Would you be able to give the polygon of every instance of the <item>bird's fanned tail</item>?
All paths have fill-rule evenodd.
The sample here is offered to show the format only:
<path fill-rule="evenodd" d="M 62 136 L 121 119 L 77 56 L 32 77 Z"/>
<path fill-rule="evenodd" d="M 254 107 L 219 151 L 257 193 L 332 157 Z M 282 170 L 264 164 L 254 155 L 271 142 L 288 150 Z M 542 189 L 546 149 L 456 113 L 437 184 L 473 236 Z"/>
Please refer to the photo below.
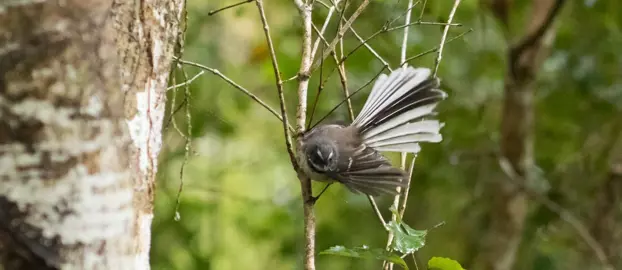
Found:
<path fill-rule="evenodd" d="M 364 143 L 368 146 L 372 147 L 379 151 L 402 152 L 418 153 L 420 149 L 418 142 L 440 142 L 442 138 L 440 131 L 442 124 L 438 120 L 432 119 L 434 115 L 434 110 L 440 100 L 445 98 L 446 94 L 438 88 L 441 82 L 436 78 L 430 78 L 431 71 L 426 68 L 414 68 L 406 66 L 394 71 L 389 75 L 381 75 L 377 80 L 363 108 L 353 123 L 359 130 Z"/>

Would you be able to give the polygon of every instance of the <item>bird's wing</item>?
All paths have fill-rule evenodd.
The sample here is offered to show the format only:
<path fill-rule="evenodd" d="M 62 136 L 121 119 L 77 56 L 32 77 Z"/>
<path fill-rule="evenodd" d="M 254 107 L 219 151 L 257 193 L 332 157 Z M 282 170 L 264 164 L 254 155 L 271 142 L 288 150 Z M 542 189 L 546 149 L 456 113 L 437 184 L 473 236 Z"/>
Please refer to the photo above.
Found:
<path fill-rule="evenodd" d="M 407 185 L 406 175 L 404 171 L 391 166 L 390 162 L 376 150 L 363 144 L 354 147 L 342 147 L 336 172 L 333 173 L 333 177 L 351 190 L 356 193 L 361 192 L 373 196 L 377 196 L 383 194 L 397 194 L 396 187 Z"/>

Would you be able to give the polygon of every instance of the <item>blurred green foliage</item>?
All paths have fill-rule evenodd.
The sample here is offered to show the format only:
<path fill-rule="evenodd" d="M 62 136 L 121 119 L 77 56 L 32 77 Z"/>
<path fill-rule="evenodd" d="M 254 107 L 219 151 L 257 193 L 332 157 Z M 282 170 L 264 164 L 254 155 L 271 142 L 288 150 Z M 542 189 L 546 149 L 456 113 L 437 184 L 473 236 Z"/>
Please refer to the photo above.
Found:
<path fill-rule="evenodd" d="M 171 122 L 164 132 L 158 180 L 151 260 L 154 269 L 301 269 L 304 250 L 302 208 L 298 182 L 290 165 L 279 121 L 255 102 L 217 77 L 207 73 L 190 84 L 191 154 L 184 163 L 185 141 Z M 486 196 L 489 182 L 502 180 L 503 174 L 498 165 L 499 125 L 506 65 L 507 42 L 501 26 L 480 1 L 463 1 L 453 21 L 464 25 L 450 29 L 450 37 L 472 28 L 472 32 L 446 46 L 439 71 L 443 86 L 450 96 L 439 108 L 439 116 L 445 123 L 443 143 L 425 146 L 416 162 L 414 177 L 404 221 L 417 230 L 429 229 L 442 222 L 443 226 L 428 231 L 425 247 L 416 252 L 420 267 L 434 255 L 455 259 L 467 269 L 473 261 L 488 223 L 486 215 L 494 205 Z M 620 144 L 622 97 L 622 1 L 586 0 L 568 2 L 557 23 L 558 33 L 548 59 L 544 62 L 537 79 L 535 146 L 539 190 L 589 223 L 596 193 L 606 178 L 611 157 L 621 155 Z M 236 2 L 232 0 L 210 1 L 188 0 L 188 22 L 184 59 L 216 68 L 277 109 L 278 102 L 273 73 L 256 7 L 252 2 L 208 17 L 208 11 Z M 385 247 L 387 234 L 371 209 L 366 197 L 352 194 L 341 186 L 332 186 L 316 204 L 318 252 L 337 245 Z M 557 215 L 532 202 L 516 269 L 587 269 L 594 259 L 579 238 Z M 301 34 L 298 14 L 292 1 L 264 1 L 283 77 L 290 78 L 298 72 Z M 379 30 L 385 22 L 403 14 L 407 1 L 372 1 L 353 26 L 365 38 Z M 349 90 L 353 91 L 375 76 L 383 65 L 363 47 L 346 61 Z M 412 56 L 437 46 L 442 32 L 442 26 L 419 25 L 410 28 L 408 54 Z M 374 259 L 357 259 L 335 256 L 317 256 L 317 269 L 379 269 L 382 263 Z M 399 62 L 402 29 L 380 35 L 369 44 L 393 66 Z M 316 111 L 315 122 L 344 98 L 337 75 L 335 71 L 326 84 Z M 427 1 L 422 21 L 446 22 L 453 1 Z M 519 8 L 511 11 L 510 37 L 521 34 L 530 10 L 528 1 L 516 1 Z M 287 82 L 284 88 L 291 120 L 296 106 L 296 82 Z M 179 210 L 180 221 L 174 220 L 181 166 L 185 163 L 184 186 Z M 434 67 L 435 54 L 430 54 L 409 62 L 416 66 Z M 182 90 L 169 92 L 169 106 L 177 107 L 185 99 Z M 173 119 L 180 130 L 185 131 L 188 123 L 185 110 L 181 109 Z M 317 4 L 313 18 L 316 25 L 321 25 L 328 11 Z M 350 33 L 345 36 L 345 52 L 352 50 L 359 43 Z M 311 79 L 309 101 L 317 94 L 319 72 Z M 392 198 L 382 198 L 378 202 L 387 219 Z M 355 112 L 359 110 L 366 95 L 366 91 L 352 98 Z M 346 108 L 342 106 L 330 118 L 348 120 Z M 324 66 L 324 77 L 333 69 L 334 64 L 329 57 Z M 195 68 L 184 67 L 189 77 L 200 71 Z M 177 69 L 174 74 L 178 83 L 184 80 L 181 71 Z M 334 36 L 336 26 L 334 18 L 327 35 Z M 412 10 L 416 19 L 421 12 L 421 3 Z M 360 1 L 355 0 L 347 12 L 352 12 Z M 408 259 L 411 270 L 415 265 Z"/>

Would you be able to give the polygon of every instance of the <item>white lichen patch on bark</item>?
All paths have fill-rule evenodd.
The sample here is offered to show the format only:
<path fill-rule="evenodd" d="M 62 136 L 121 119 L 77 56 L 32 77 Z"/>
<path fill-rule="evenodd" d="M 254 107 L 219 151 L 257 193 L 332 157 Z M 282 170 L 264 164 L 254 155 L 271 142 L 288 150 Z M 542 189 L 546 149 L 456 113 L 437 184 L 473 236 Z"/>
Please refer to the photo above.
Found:
<path fill-rule="evenodd" d="M 139 234 L 138 238 L 140 242 L 139 241 L 137 255 L 133 263 L 136 270 L 137 269 L 149 269 L 149 251 L 151 236 L 151 226 L 153 218 L 153 214 L 149 213 L 143 213 L 139 215 L 138 226 Z"/>
<path fill-rule="evenodd" d="M 69 118 L 77 109 L 56 107 L 48 102 L 32 99 L 27 99 L 13 104 L 0 101 L 0 106 L 7 109 L 22 121 L 39 121 L 45 124 L 42 133 L 46 139 L 34 142 L 30 151 L 22 143 L 4 144 L 0 149 L 4 153 L 0 158 L 0 195 L 15 203 L 21 211 L 28 212 L 25 222 L 42 230 L 43 236 L 49 238 L 58 237 L 65 244 L 89 243 L 122 234 L 127 230 L 132 218 L 132 190 L 128 189 L 130 173 L 118 163 L 119 145 L 113 121 L 104 119 L 90 120 Z M 69 164 L 66 172 L 62 172 L 58 175 L 53 171 L 71 159 L 75 159 L 75 164 Z M 84 158 L 90 155 L 96 155 L 91 158 Z"/>
<path fill-rule="evenodd" d="M 135 153 L 132 160 L 138 174 L 135 178 L 134 185 L 135 191 L 153 194 L 151 189 L 157 170 L 157 158 L 162 146 L 162 126 L 165 112 L 166 90 L 168 82 L 168 77 L 178 25 L 171 23 L 169 14 L 175 14 L 176 19 L 180 17 L 184 1 L 168 1 L 159 6 L 143 10 L 146 24 L 139 23 L 133 31 L 140 37 L 152 37 L 148 40 L 150 64 L 151 68 L 145 77 L 144 84 L 133 90 L 135 99 L 127 99 L 135 103 L 129 105 L 135 113 L 126 116 L 126 120 Z M 136 248 L 136 257 L 133 264 L 136 269 L 149 269 L 149 253 L 151 236 L 150 229 L 153 217 L 151 206 L 138 203 L 136 215 L 136 236 L 138 240 Z M 120 73 L 127 74 L 126 70 Z M 165 36 L 165 39 L 157 38 Z"/>

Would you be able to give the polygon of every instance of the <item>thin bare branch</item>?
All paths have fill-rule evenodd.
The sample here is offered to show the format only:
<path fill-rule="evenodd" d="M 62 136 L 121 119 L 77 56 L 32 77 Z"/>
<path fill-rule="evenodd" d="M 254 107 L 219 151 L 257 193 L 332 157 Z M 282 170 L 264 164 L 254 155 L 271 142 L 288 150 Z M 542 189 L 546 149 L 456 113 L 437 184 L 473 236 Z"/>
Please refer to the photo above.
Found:
<path fill-rule="evenodd" d="M 437 57 L 435 61 L 435 67 L 434 71 L 433 76 L 436 76 L 440 65 L 440 62 L 442 58 L 442 54 L 445 42 L 446 39 L 454 16 L 457 9 L 461 1 L 462 0 L 455 0 L 454 4 L 451 10 L 448 18 L 447 25 L 445 25 L 443 33 L 441 40 L 439 49 L 437 53 Z"/>
<path fill-rule="evenodd" d="M 326 8 L 330 8 L 332 6 L 330 5 L 329 5 L 323 1 L 319 0 L 316 0 L 314 1 L 319 3 Z"/>
<path fill-rule="evenodd" d="M 315 99 L 314 98 L 313 104 L 307 125 L 307 129 L 308 129 L 312 122 L 315 115 L 315 112 L 317 108 L 317 104 L 319 100 L 319 98 L 324 88 L 324 83 L 322 83 L 323 73 L 323 59 L 319 59 L 321 60 L 320 72 L 319 77 L 320 84 L 319 82 L 318 88 Z M 328 43 L 321 34 L 320 36 L 319 34 L 320 32 L 314 24 L 312 24 L 312 26 L 316 33 L 318 33 L 318 40 L 319 40 L 323 41 L 322 45 L 328 45 Z M 322 46 L 322 53 L 325 47 L 326 46 Z"/>
<path fill-rule="evenodd" d="M 301 17 L 303 25 L 302 48 L 301 63 L 297 78 L 299 83 L 298 88 L 297 127 L 297 145 L 300 149 L 301 140 L 300 136 L 304 133 L 305 129 L 308 87 L 310 75 L 311 66 L 313 62 L 312 57 L 312 17 L 313 3 L 305 3 L 301 0 L 294 0 Z M 311 180 L 299 167 L 294 169 L 296 169 L 301 187 L 301 193 L 303 201 L 304 228 L 305 234 L 305 251 L 304 266 L 305 270 L 315 270 L 315 227 L 314 202 L 312 195 Z"/>
<path fill-rule="evenodd" d="M 422 21 L 422 20 L 425 10 L 427 2 L 427 0 L 424 0 L 423 3 L 422 8 L 421 6 L 421 10 L 418 20 L 419 22 Z"/>
<path fill-rule="evenodd" d="M 184 174 L 186 165 L 189 159 L 189 156 L 192 150 L 191 148 L 192 142 L 192 121 L 190 109 L 191 108 L 190 104 L 191 96 L 190 90 L 189 83 L 184 84 L 184 94 L 186 102 L 185 111 L 186 112 L 187 128 L 186 135 L 182 137 L 184 137 L 185 141 L 185 145 L 184 158 L 181 165 L 179 174 L 180 180 L 176 197 L 176 201 L 174 215 L 174 220 L 178 221 L 182 218 L 179 211 L 179 207 L 181 202 L 181 195 L 183 191 L 184 183 Z M 191 81 L 192 79 L 188 80 L 187 74 L 183 66 L 179 68 L 181 68 L 183 77 L 185 82 Z M 175 121 L 173 122 L 176 127 Z M 201 70 L 202 73 L 205 70 Z"/>
<path fill-rule="evenodd" d="M 246 0 L 226 6 L 218 9 L 214 10 L 208 12 L 208 16 L 211 16 L 215 14 L 228 9 L 254 1 L 255 0 Z"/>
<path fill-rule="evenodd" d="M 258 97 L 223 74 L 219 70 L 208 67 L 197 63 L 179 59 L 177 59 L 178 62 L 187 65 L 193 66 L 209 72 L 219 77 L 228 83 L 235 88 L 239 90 L 268 110 L 282 122 L 284 122 L 283 119 L 279 113 Z M 291 125 L 287 124 L 290 131 L 293 131 L 294 129 Z"/>
<path fill-rule="evenodd" d="M 172 123 L 175 130 L 181 137 L 185 139 L 186 135 L 180 129 L 174 116 L 177 111 L 171 111 L 170 118 L 169 118 Z M 177 88 L 174 88 L 173 91 L 175 92 L 172 96 L 171 104 L 171 108 L 176 104 Z M 177 78 L 176 73 L 173 73 L 172 80 L 173 84 L 176 84 L 177 80 Z M 184 102 L 183 100 L 182 104 L 186 104 L 187 100 L 187 97 L 185 97 Z M 182 107 L 178 108 L 181 109 L 181 108 Z"/>
<path fill-rule="evenodd" d="M 405 21 L 404 25 L 403 38 L 401 50 L 400 63 L 404 63 L 401 65 L 406 65 L 405 62 L 407 56 L 408 38 L 408 32 L 411 21 L 411 11 L 414 4 L 413 0 L 409 0 L 408 3 Z M 401 187 L 397 187 L 397 193 L 394 198 L 392 208 L 399 210 L 401 195 Z M 386 247 L 387 251 L 391 251 L 391 246 L 394 236 L 393 232 L 389 231 Z M 405 152 L 400 153 L 401 161 L 401 169 L 404 170 L 406 166 L 407 153 Z M 392 213 L 392 220 L 394 221 L 401 220 L 401 217 L 398 217 L 399 213 L 396 211 Z M 386 261 L 384 262 L 385 269 L 393 269 L 393 263 Z M 407 186 L 410 186 L 410 179 L 409 177 Z M 405 193 L 404 196 L 408 196 Z M 409 188 L 406 189 L 409 190 Z"/>
<path fill-rule="evenodd" d="M 406 58 L 407 49 L 408 45 L 408 34 L 409 29 L 408 25 L 410 25 L 412 12 L 411 12 L 413 5 L 413 0 L 409 0 L 408 5 L 408 11 L 406 14 L 405 23 L 406 27 L 404 27 L 403 36 L 403 38 L 401 52 L 400 62 L 404 62 Z"/>
<path fill-rule="evenodd" d="M 362 86 L 355 91 L 330 110 L 327 114 L 313 125 L 312 124 L 311 129 L 321 122 L 344 103 L 346 102 L 346 100 L 352 97 L 358 93 L 367 86 L 371 84 L 377 77 L 381 75 L 384 70 L 387 69 L 387 66 L 383 66 L 373 78 L 372 78 Z"/>
<path fill-rule="evenodd" d="M 314 59 L 321 40 L 321 39 L 325 38 L 323 36 L 325 32 L 335 10 L 337 5 L 339 4 L 340 0 L 336 0 L 332 7 L 331 5 L 330 7 L 327 16 L 323 24 L 322 28 L 318 33 L 318 37 L 315 42 L 312 50 L 311 57 L 312 61 Z"/>
<path fill-rule="evenodd" d="M 182 83 L 171 86 L 167 88 L 167 92 L 169 90 L 175 89 L 177 88 L 186 86 L 193 82 L 193 81 L 199 77 L 204 74 L 204 72 L 206 71 L 202 70 L 201 71 L 191 78 L 189 80 L 185 81 Z"/>
<path fill-rule="evenodd" d="M 366 43 L 363 39 L 357 32 L 353 26 L 352 27 L 351 25 L 350 30 L 361 43 L 362 44 L 379 60 L 386 66 L 391 70 L 389 63 L 380 56 L 370 45 Z M 343 18 L 344 12 L 338 8 L 337 7 L 337 11 L 341 14 L 340 25 L 340 32 L 343 27 L 343 22 L 344 22 Z M 344 52 L 343 51 L 343 46 L 342 48 L 342 52 L 340 58 L 343 60 L 337 61 L 337 65 L 341 65 L 340 64 L 345 62 Z"/>
<path fill-rule="evenodd" d="M 360 42 L 380 61 L 386 66 L 387 66 L 390 71 L 391 69 L 389 63 L 383 58 L 366 42 L 363 39 L 355 30 L 352 26 L 351 31 L 359 41 Z M 342 54 L 341 59 L 345 59 L 345 56 L 343 55 Z M 340 62 L 344 62 L 346 61 L 342 61 Z"/>
<path fill-rule="evenodd" d="M 174 94 L 171 103 L 171 110 L 170 108 L 171 113 L 170 113 L 165 125 L 163 125 L 163 130 L 168 130 L 169 127 L 173 120 L 175 115 L 184 107 L 187 101 L 188 100 L 184 98 L 184 99 L 176 108 L 172 108 L 175 106 L 175 97 Z"/>
<path fill-rule="evenodd" d="M 417 156 L 416 153 L 412 158 L 408 172 L 408 180 L 409 182 L 403 194 L 405 196 L 402 200 L 401 206 L 398 208 L 398 212 L 401 220 L 402 220 L 407 206 L 408 197 L 410 189 L 412 178 L 414 171 L 414 167 Z"/>
<path fill-rule="evenodd" d="M 290 157 L 291 162 L 294 168 L 298 168 L 298 166 L 291 139 L 291 135 L 288 126 L 287 115 L 287 111 L 283 91 L 283 83 L 282 81 L 274 47 L 271 37 L 270 33 L 269 24 L 268 24 L 263 5 L 263 0 L 255 0 L 256 5 L 258 9 L 262 24 L 266 40 L 269 50 L 273 67 L 273 71 L 275 76 L 276 85 L 279 96 L 280 105 L 281 109 L 281 116 L 283 120 L 283 124 L 286 146 L 288 152 Z"/>
<path fill-rule="evenodd" d="M 440 45 L 439 45 L 434 48 L 428 50 L 424 52 L 418 54 L 414 56 L 410 57 L 405 60 L 405 62 L 409 62 L 415 59 L 419 58 L 428 54 L 433 53 L 438 51 L 440 47 Z M 469 30 L 463 32 L 449 39 L 442 44 L 447 44 L 462 37 L 463 36 L 473 31 L 473 29 L 469 29 Z"/>
<path fill-rule="evenodd" d="M 352 24 L 358 17 L 367 6 L 369 4 L 369 0 L 363 0 L 363 1 L 355 11 L 350 17 L 343 27 L 338 33 L 336 37 L 331 42 L 322 57 L 324 59 L 326 59 L 330 53 L 334 50 L 338 42 L 350 28 Z M 317 63 L 316 65 L 314 65 L 312 69 L 314 70 L 318 67 Z"/>
<path fill-rule="evenodd" d="M 415 266 L 415 270 L 419 270 L 417 259 L 414 252 L 412 253 L 411 254 L 413 261 L 413 262 Z"/>
<path fill-rule="evenodd" d="M 345 66 L 345 62 L 341 62 L 338 66 L 338 68 L 340 79 L 341 84 L 344 92 L 344 96 L 346 97 L 346 101 L 348 111 L 351 121 L 355 120 L 354 119 L 354 115 L 351 100 L 350 98 L 347 98 L 350 94 L 349 93 L 347 81 L 347 76 Z M 344 53 L 343 40 L 343 36 L 339 41 L 341 57 L 343 57 Z M 336 63 L 339 63 L 336 53 L 333 53 L 333 57 Z M 341 20 L 339 25 L 341 29 L 343 26 L 343 20 Z"/>
<path fill-rule="evenodd" d="M 368 195 L 367 194 L 368 199 L 373 210 L 381 222 L 383 226 L 383 228 L 387 229 L 387 224 L 382 215 L 382 214 L 379 209 L 375 200 L 372 196 Z"/>
<path fill-rule="evenodd" d="M 381 34 L 409 27 L 415 25 L 449 25 L 445 23 L 427 22 L 415 22 L 402 25 L 394 27 L 391 27 L 391 24 L 395 21 L 390 21 L 386 24 L 379 30 L 374 33 L 366 39 L 363 40 L 359 39 L 360 43 L 345 56 L 341 60 L 342 62 L 346 60 L 359 49 L 364 46 L 366 47 L 370 46 L 368 44 L 371 40 L 375 38 Z M 451 26 L 461 26 L 461 24 L 448 24 Z M 401 66 L 405 63 L 400 63 Z"/>

